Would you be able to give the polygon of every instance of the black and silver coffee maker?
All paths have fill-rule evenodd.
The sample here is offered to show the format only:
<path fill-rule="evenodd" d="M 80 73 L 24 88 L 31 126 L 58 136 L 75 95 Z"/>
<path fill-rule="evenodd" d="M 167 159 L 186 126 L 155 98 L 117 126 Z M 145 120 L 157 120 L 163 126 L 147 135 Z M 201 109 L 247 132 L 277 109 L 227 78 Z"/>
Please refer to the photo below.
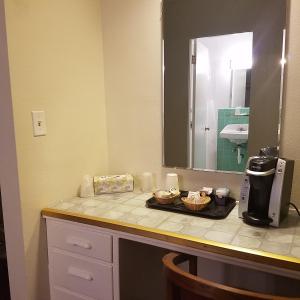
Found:
<path fill-rule="evenodd" d="M 270 148 L 261 149 L 259 156 L 250 157 L 247 164 L 246 173 L 242 184 L 239 205 L 239 217 L 243 218 L 245 222 L 251 225 L 262 226 L 270 225 L 273 226 L 278 227 L 280 222 L 283 220 L 288 213 L 291 191 L 294 165 L 294 161 L 277 157 L 275 153 L 270 150 Z"/>

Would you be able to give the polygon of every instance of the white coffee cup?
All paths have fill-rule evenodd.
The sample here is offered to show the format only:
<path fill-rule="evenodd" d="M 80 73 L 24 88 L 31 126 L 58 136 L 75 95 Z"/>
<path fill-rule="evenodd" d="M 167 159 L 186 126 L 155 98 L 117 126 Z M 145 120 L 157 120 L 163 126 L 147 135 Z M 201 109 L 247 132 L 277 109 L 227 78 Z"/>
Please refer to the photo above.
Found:
<path fill-rule="evenodd" d="M 142 192 L 152 192 L 153 190 L 153 174 L 150 172 L 144 172 L 141 176 L 141 188 Z"/>
<path fill-rule="evenodd" d="M 80 188 L 80 197 L 83 198 L 93 197 L 94 195 L 93 177 L 89 175 L 84 175 L 82 179 L 81 185 Z"/>
<path fill-rule="evenodd" d="M 176 173 L 167 173 L 166 175 L 166 179 L 165 186 L 166 190 L 174 189 L 174 188 L 179 191 L 179 187 L 178 176 Z"/>

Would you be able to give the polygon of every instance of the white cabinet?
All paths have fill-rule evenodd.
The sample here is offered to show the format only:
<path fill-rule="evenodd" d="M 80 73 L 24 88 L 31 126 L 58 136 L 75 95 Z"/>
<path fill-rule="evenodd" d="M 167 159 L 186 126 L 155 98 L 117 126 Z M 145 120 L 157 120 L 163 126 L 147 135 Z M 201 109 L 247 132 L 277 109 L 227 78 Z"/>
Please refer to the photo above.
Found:
<path fill-rule="evenodd" d="M 67 300 L 71 299 L 75 300 L 79 299 L 88 300 L 113 300 L 113 273 L 112 242 L 112 236 L 108 234 L 103 234 L 96 229 L 92 229 L 81 224 L 49 219 L 47 219 L 47 228 L 48 250 L 51 300 Z"/>
<path fill-rule="evenodd" d="M 112 236 L 107 234 L 100 233 L 96 227 L 94 230 L 90 230 L 85 227 L 81 224 L 75 223 L 71 224 L 66 222 L 49 220 L 47 222 L 47 234 L 48 246 L 68 251 L 86 256 L 95 258 L 104 261 L 108 262 L 112 262 Z"/>
<path fill-rule="evenodd" d="M 62 288 L 58 287 L 54 287 L 51 291 L 51 299 L 58 300 L 93 300 L 95 299 L 82 295 L 78 294 Z"/>

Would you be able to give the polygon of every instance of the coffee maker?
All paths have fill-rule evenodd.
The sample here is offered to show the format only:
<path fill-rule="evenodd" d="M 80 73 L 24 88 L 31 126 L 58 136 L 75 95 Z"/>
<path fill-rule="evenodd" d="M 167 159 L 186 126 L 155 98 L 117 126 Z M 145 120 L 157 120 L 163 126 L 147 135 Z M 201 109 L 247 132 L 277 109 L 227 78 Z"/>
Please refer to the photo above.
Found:
<path fill-rule="evenodd" d="M 259 156 L 253 156 L 248 159 L 247 165 L 241 188 L 239 204 L 239 217 L 243 218 L 244 222 L 250 225 L 259 226 L 265 226 L 270 225 L 276 227 L 278 227 L 280 223 L 288 214 L 293 176 L 294 165 L 294 161 L 278 157 L 278 151 L 273 147 L 269 147 L 261 149 Z"/>

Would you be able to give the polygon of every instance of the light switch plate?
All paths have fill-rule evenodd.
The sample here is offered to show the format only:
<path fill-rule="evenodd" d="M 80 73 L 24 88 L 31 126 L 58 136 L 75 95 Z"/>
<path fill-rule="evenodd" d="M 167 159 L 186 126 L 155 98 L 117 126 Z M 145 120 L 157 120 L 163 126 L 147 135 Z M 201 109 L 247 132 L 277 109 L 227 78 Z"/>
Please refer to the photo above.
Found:
<path fill-rule="evenodd" d="M 47 131 L 46 125 L 45 112 L 43 111 L 33 111 L 31 112 L 32 116 L 33 134 L 33 136 L 37 137 L 38 136 L 42 136 L 46 135 Z"/>

